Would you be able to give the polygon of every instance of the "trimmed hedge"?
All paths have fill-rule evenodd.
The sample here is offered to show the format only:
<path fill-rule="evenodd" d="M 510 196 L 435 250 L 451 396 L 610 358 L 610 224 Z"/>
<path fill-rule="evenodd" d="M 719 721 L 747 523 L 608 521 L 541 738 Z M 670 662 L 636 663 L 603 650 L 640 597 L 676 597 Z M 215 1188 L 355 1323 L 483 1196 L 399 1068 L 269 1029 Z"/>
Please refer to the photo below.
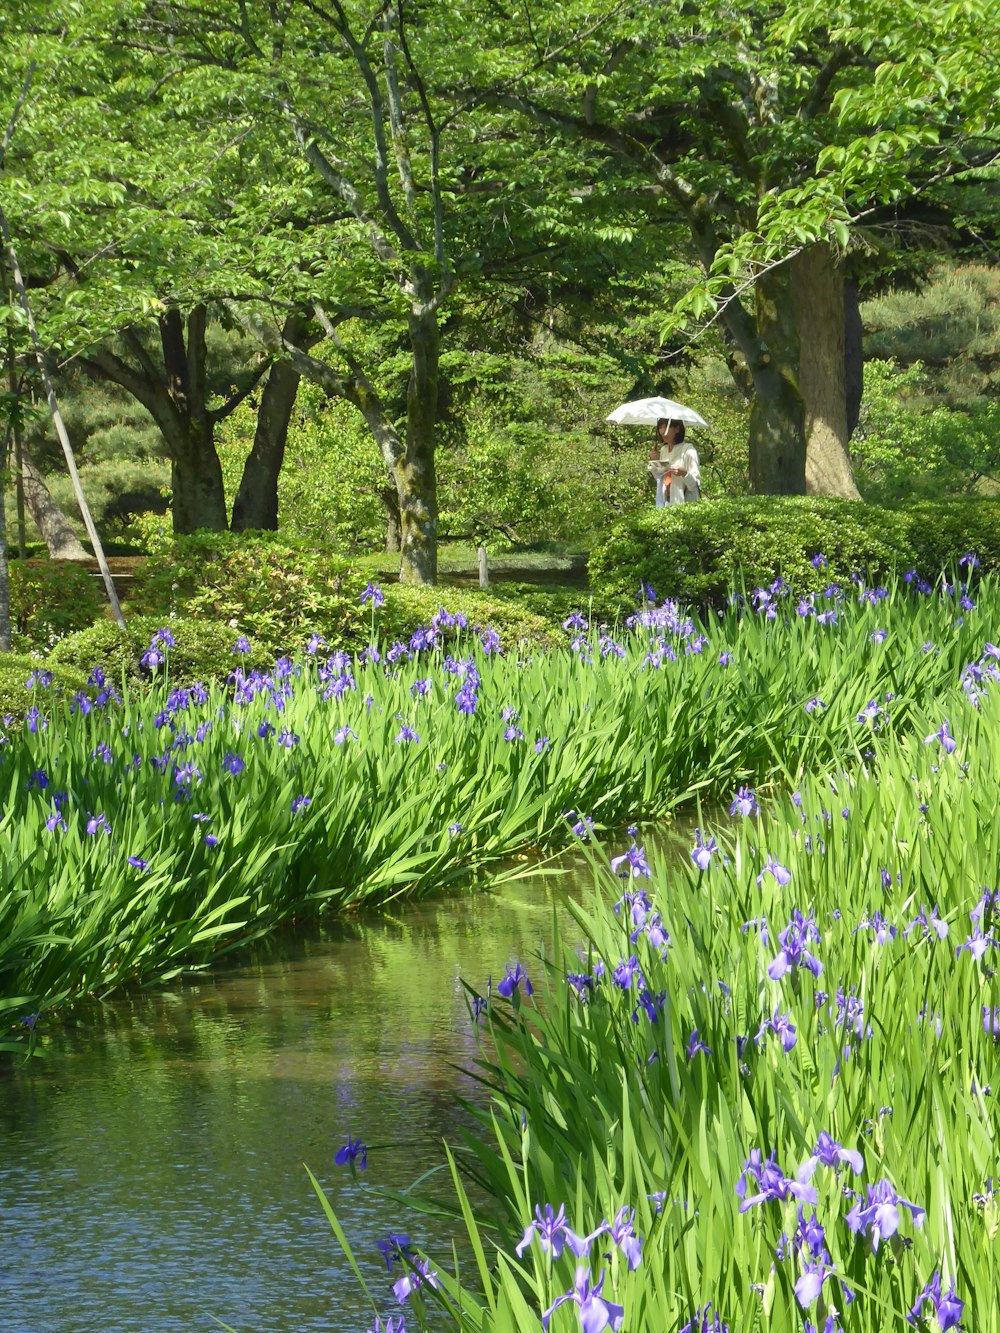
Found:
<path fill-rule="evenodd" d="M 240 632 L 273 654 L 284 652 L 317 631 L 327 637 L 350 638 L 364 632 L 365 615 L 358 599 L 367 579 L 346 560 L 302 543 L 291 542 L 273 533 L 258 532 L 237 534 L 201 532 L 172 539 L 157 550 L 129 602 L 132 610 L 160 617 L 175 616 L 230 626 L 232 642 Z"/>
<path fill-rule="evenodd" d="M 1000 567 L 1000 501 L 983 499 L 931 501 L 891 508 L 826 497 L 782 497 L 760 496 L 654 509 L 618 522 L 592 552 L 589 568 L 592 587 L 621 604 L 633 605 L 640 582 L 652 586 L 658 598 L 671 597 L 707 605 L 720 605 L 732 588 L 766 586 L 780 576 L 797 591 L 819 591 L 834 581 L 845 582 L 856 572 L 873 581 L 914 568 L 930 580 L 969 551 L 975 551 L 983 567 Z M 812 558 L 821 554 L 827 558 L 823 568 L 813 567 Z"/>
<path fill-rule="evenodd" d="M 142 685 L 163 674 L 161 666 L 152 671 L 140 663 L 156 631 L 167 627 L 176 642 L 167 651 L 170 682 L 181 686 L 195 680 L 225 680 L 238 665 L 245 670 L 270 668 L 277 653 L 301 649 L 306 637 L 296 633 L 277 643 L 251 635 L 249 653 L 234 653 L 238 631 L 225 623 L 187 617 L 166 619 L 148 615 L 131 617 L 124 634 L 114 622 L 105 621 L 65 637 L 55 647 L 44 665 L 79 672 L 81 682 L 94 666 L 100 666 L 110 683 L 119 685 L 124 677 L 130 686 Z M 516 601 L 483 593 L 390 585 L 385 588 L 385 604 L 375 612 L 375 634 L 385 643 L 395 640 L 407 642 L 416 629 L 426 626 L 438 609 L 464 614 L 471 626 L 492 626 L 499 633 L 503 647 L 547 647 L 566 639 L 558 625 L 521 607 Z M 341 632 L 327 625 L 325 636 L 331 648 L 361 649 L 370 639 L 371 612 L 363 609 L 363 619 L 353 614 Z"/>
<path fill-rule="evenodd" d="M 11 559 L 9 567 L 10 607 L 13 644 L 16 649 L 48 649 L 60 636 L 86 626 L 103 614 L 106 600 L 103 584 L 98 578 L 72 562 L 32 559 L 26 562 Z"/>
<path fill-rule="evenodd" d="M 162 628 L 168 629 L 176 642 L 167 650 L 169 675 L 172 684 L 183 685 L 195 680 L 225 679 L 239 665 L 246 669 L 268 667 L 273 661 L 273 656 L 264 645 L 252 641 L 250 654 L 237 654 L 233 651 L 238 632 L 224 623 L 188 618 L 166 619 L 153 616 L 131 616 L 124 633 L 115 622 L 104 621 L 65 637 L 53 649 L 45 665 L 72 668 L 87 675 L 95 666 L 101 667 L 110 684 L 120 685 L 124 677 L 130 686 L 147 682 L 162 674 L 162 666 L 152 671 L 141 664 L 141 659 L 156 632 Z"/>
<path fill-rule="evenodd" d="M 68 666 L 53 665 L 30 656 L 13 653 L 0 653 L 0 715 L 11 715 L 20 720 L 30 706 L 35 705 L 44 713 L 50 712 L 52 703 L 60 699 L 68 700 L 75 694 L 88 688 L 85 674 Z M 27 683 L 32 675 L 43 669 L 51 675 L 51 683 L 46 686 L 39 684 L 31 689 Z"/>
<path fill-rule="evenodd" d="M 407 641 L 417 629 L 427 625 L 439 608 L 451 614 L 463 613 L 472 627 L 491 627 L 497 631 L 504 648 L 517 646 L 548 647 L 566 639 L 556 620 L 526 608 L 518 597 L 492 590 L 471 590 L 394 584 L 383 587 L 385 601 L 375 614 L 375 634 L 384 641 L 395 640 Z M 577 599 L 586 604 L 586 594 Z"/>

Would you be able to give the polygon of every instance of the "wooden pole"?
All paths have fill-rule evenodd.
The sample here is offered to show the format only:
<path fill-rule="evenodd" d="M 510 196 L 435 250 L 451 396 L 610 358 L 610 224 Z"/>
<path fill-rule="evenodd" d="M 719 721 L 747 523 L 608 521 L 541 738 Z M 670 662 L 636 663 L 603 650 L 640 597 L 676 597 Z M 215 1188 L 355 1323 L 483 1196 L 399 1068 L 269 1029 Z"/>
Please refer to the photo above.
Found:
<path fill-rule="evenodd" d="M 485 546 L 478 546 L 479 583 L 481 588 L 488 588 L 489 582 L 487 552 Z"/>
<path fill-rule="evenodd" d="M 125 630 L 126 624 L 100 540 L 82 489 L 72 447 L 58 404 L 22 276 L 5 213 L 0 206 L 0 232 L 5 248 L 9 270 L 26 319 L 54 427 L 62 447 L 80 511 L 100 569 L 114 617 L 121 628 Z"/>
<path fill-rule="evenodd" d="M 18 376 L 16 370 L 16 353 L 12 328 L 8 335 L 8 355 L 9 389 L 11 406 L 10 433 L 13 443 L 14 477 L 16 505 L 18 549 L 21 561 L 26 560 L 25 508 L 23 478 L 23 466 L 20 403 L 24 382 Z M 6 467 L 7 457 L 5 449 L 3 462 Z M 3 289 L 7 295 L 6 282 Z"/>

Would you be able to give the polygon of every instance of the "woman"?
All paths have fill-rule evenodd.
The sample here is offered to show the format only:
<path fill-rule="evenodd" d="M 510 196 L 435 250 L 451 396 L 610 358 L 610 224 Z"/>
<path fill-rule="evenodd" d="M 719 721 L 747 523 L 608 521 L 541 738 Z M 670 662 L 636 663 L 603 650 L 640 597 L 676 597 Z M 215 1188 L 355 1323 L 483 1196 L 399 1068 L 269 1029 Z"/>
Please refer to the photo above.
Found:
<path fill-rule="evenodd" d="M 693 446 L 684 444 L 686 430 L 683 422 L 660 418 L 655 425 L 658 442 L 650 452 L 649 470 L 657 481 L 656 504 L 658 508 L 665 505 L 700 499 L 700 467 L 697 453 Z"/>

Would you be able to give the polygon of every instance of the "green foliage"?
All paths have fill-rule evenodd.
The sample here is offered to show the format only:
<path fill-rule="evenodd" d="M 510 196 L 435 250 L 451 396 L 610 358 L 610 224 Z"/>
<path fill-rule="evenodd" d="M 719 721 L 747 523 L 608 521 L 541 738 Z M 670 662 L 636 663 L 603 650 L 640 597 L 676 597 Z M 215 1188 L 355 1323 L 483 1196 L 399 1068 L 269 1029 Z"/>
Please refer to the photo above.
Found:
<path fill-rule="evenodd" d="M 110 684 L 120 687 L 122 680 L 134 686 L 160 680 L 166 672 L 173 684 L 183 685 L 195 681 L 225 680 L 238 664 L 247 670 L 269 665 L 275 656 L 259 643 L 252 641 L 250 653 L 237 655 L 233 651 L 238 632 L 223 623 L 182 617 L 168 619 L 150 615 L 129 616 L 125 632 L 114 622 L 104 621 L 66 636 L 53 649 L 45 664 L 60 667 L 67 666 L 87 674 L 96 666 L 102 669 Z M 175 640 L 175 645 L 165 649 L 166 664 L 151 670 L 141 664 L 141 659 L 155 634 L 162 628 L 167 628 Z"/>
<path fill-rule="evenodd" d="M 67 664 L 42 663 L 38 658 L 14 653 L 0 653 L 0 715 L 22 716 L 30 706 L 35 705 L 44 713 L 51 713 L 54 704 L 61 700 L 67 701 L 74 694 L 87 688 L 86 675 Z M 52 676 L 52 683 L 45 689 L 29 686 L 28 682 L 32 675 L 44 667 Z"/>
<path fill-rule="evenodd" d="M 344 560 L 302 543 L 296 543 L 272 533 L 216 534 L 202 532 L 163 543 L 152 560 L 131 602 L 136 610 L 163 617 L 177 615 L 229 627 L 233 638 L 240 632 L 275 652 L 284 650 L 313 630 L 330 637 L 351 638 L 365 621 L 358 600 L 365 581 Z"/>
<path fill-rule="evenodd" d="M 865 328 L 865 349 L 867 357 L 896 363 L 904 368 L 923 366 L 927 377 L 919 382 L 926 404 L 966 408 L 985 397 L 995 396 L 1000 388 L 1000 271 L 984 265 L 938 265 L 917 290 L 895 290 L 862 303 L 861 313 Z"/>
<path fill-rule="evenodd" d="M 69 562 L 34 559 L 27 562 L 12 560 L 9 565 L 10 603 L 14 647 L 47 649 L 62 636 L 84 627 L 102 615 L 106 602 L 103 585 L 99 577 Z"/>
<path fill-rule="evenodd" d="M 81 485 L 100 536 L 105 540 L 136 535 L 136 520 L 139 515 L 150 513 L 165 514 L 169 505 L 170 469 L 164 461 L 132 461 L 125 455 L 79 467 Z M 46 476 L 45 481 L 55 502 L 62 510 L 81 539 L 86 540 L 83 524 L 79 516 L 71 480 L 65 472 L 53 471 Z"/>
<path fill-rule="evenodd" d="M 934 392 L 938 381 L 919 361 L 903 368 L 890 361 L 874 360 L 866 363 L 864 371 L 864 395 L 858 428 L 851 444 L 857 484 L 865 498 L 879 503 L 968 493 L 986 478 L 995 481 L 1000 474 L 1000 401 L 988 397 L 975 398 L 962 407 L 949 406 L 947 397 Z"/>
<path fill-rule="evenodd" d="M 479 628 L 491 627 L 498 632 L 503 648 L 551 647 L 565 638 L 552 618 L 527 608 L 517 592 L 460 590 L 391 584 L 384 587 L 385 603 L 376 613 L 375 631 L 382 640 L 407 640 L 417 628 L 427 625 L 439 610 L 466 617 L 470 627 Z"/>
<path fill-rule="evenodd" d="M 835 580 L 847 581 L 852 573 L 867 571 L 871 578 L 882 578 L 895 568 L 901 570 L 917 564 L 917 552 L 910 539 L 914 521 L 905 513 L 831 498 L 754 497 L 736 500 L 710 501 L 650 511 L 618 524 L 592 551 L 590 565 L 591 584 L 624 603 L 633 604 L 639 582 L 652 585 L 657 595 L 719 605 L 733 586 L 767 586 L 779 575 L 798 591 L 819 590 Z M 823 570 L 812 567 L 812 557 L 825 554 L 828 564 Z M 956 555 L 953 547 L 942 559 Z"/>
<path fill-rule="evenodd" d="M 279 523 L 282 537 L 292 542 L 301 542 L 348 554 L 381 548 L 385 540 L 385 510 L 379 494 L 387 479 L 386 467 L 360 414 L 350 404 L 325 398 L 314 385 L 302 383 L 290 422 L 284 460 L 278 483 Z M 232 505 L 253 440 L 256 418 L 249 402 L 240 407 L 221 425 L 219 449 L 228 504 Z"/>

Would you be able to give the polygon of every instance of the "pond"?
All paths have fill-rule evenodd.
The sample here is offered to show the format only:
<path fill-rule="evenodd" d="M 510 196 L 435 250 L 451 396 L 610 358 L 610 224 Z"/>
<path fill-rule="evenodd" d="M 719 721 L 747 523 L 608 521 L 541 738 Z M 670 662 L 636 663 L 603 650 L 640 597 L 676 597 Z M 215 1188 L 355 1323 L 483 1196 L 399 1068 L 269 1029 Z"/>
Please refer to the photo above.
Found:
<path fill-rule="evenodd" d="M 64 1029 L 45 1057 L 0 1072 L 0 1327 L 10 1333 L 210 1333 L 223 1321 L 239 1333 L 368 1329 L 372 1319 L 306 1177 L 304 1162 L 321 1179 L 378 1293 L 392 1297 L 375 1242 L 391 1230 L 409 1230 L 417 1243 L 431 1247 L 435 1234 L 379 1197 L 377 1186 L 402 1187 L 442 1160 L 441 1139 L 453 1138 L 464 1114 L 455 1095 L 481 1095 L 459 1067 L 472 1064 L 476 1050 L 460 977 L 479 987 L 517 958 L 527 965 L 551 935 L 556 893 L 589 890 L 593 873 L 578 859 L 556 878 L 532 875 L 492 892 L 418 905 L 279 942 L 238 965 L 228 965 L 161 993 L 128 996 Z M 332 1159 L 349 1133 L 369 1144 L 369 1168 L 356 1184 Z"/>

